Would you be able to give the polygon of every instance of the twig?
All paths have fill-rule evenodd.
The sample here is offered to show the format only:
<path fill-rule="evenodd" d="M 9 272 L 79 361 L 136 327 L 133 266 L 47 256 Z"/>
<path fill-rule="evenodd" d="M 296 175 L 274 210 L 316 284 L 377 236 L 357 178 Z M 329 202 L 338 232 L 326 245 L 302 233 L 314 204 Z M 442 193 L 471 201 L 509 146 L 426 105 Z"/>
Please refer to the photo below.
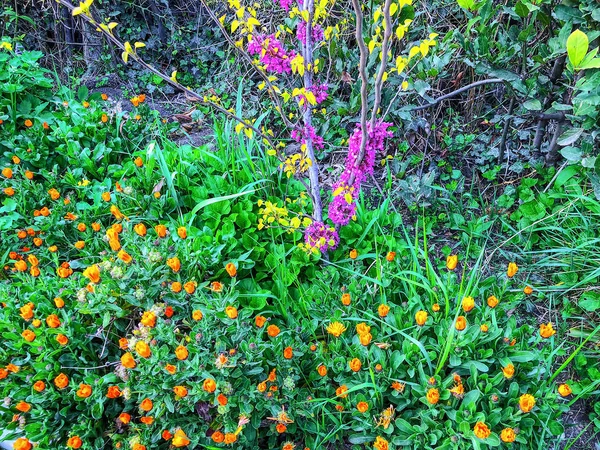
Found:
<path fill-rule="evenodd" d="M 230 118 L 242 124 L 246 127 L 252 130 L 264 139 L 273 149 L 275 146 L 268 136 L 254 126 L 247 123 L 242 119 L 233 114 L 214 102 L 203 100 L 203 96 L 173 80 L 168 76 L 159 71 L 145 61 L 135 53 L 130 53 L 129 57 L 148 70 L 162 79 L 175 88 L 189 95 L 200 103 L 210 106 Z M 110 42 L 122 51 L 126 51 L 124 44 L 119 41 L 113 34 L 103 29 L 98 27 L 98 23 L 90 17 L 84 14 L 80 15 L 86 23 L 98 28 L 99 32 L 105 36 Z M 57 0 L 58 2 L 72 11 L 75 7 L 67 0 Z"/>
<path fill-rule="evenodd" d="M 482 85 L 496 83 L 503 83 L 505 80 L 498 78 L 491 79 L 487 79 L 478 81 L 465 86 L 442 96 L 436 99 L 431 103 L 415 107 L 409 111 L 417 111 L 429 108 L 437 105 L 444 100 L 455 96 L 461 93 Z"/>
<path fill-rule="evenodd" d="M 392 25 L 390 12 L 391 0 L 386 0 L 383 12 L 385 23 L 384 38 L 382 44 L 381 54 L 382 58 L 380 66 L 377 75 L 374 88 L 375 90 L 375 98 L 370 123 L 372 131 L 374 128 L 379 107 L 381 102 L 382 92 L 383 78 L 387 64 L 389 46 L 389 42 L 392 32 Z M 361 163 L 359 159 L 358 163 Z"/>

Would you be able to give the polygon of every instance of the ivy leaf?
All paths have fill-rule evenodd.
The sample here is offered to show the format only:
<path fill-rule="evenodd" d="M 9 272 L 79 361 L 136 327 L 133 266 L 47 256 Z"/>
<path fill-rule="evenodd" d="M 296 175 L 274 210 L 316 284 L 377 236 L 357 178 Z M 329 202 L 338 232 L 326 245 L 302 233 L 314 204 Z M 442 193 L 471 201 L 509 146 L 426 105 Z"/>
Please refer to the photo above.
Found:
<path fill-rule="evenodd" d="M 580 63 L 583 61 L 587 53 L 589 45 L 588 37 L 585 33 L 578 29 L 571 34 L 567 40 L 567 51 L 569 60 L 574 67 L 578 68 Z"/>

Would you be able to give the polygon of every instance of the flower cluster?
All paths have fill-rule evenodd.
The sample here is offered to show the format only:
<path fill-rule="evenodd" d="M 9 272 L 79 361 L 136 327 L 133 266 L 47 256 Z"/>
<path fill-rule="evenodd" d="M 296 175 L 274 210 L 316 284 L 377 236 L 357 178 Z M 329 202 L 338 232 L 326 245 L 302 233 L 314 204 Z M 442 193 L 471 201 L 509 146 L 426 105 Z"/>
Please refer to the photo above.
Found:
<path fill-rule="evenodd" d="M 391 132 L 387 130 L 392 124 L 378 120 L 372 130 L 369 123 L 367 127 L 367 137 L 364 149 L 364 156 L 359 160 L 362 138 L 362 131 L 360 125 L 356 127 L 349 141 L 349 148 L 344 170 L 339 181 L 333 185 L 333 200 L 329 209 L 329 217 L 335 224 L 346 225 L 356 213 L 356 201 L 360 192 L 361 186 L 367 176 L 373 173 L 376 153 L 383 151 L 385 138 L 393 136 Z"/>
<path fill-rule="evenodd" d="M 306 44 L 307 23 L 301 19 L 297 26 L 296 35 L 297 39 L 304 44 Z M 312 28 L 312 44 L 318 43 L 324 39 L 324 32 L 322 28 L 319 24 L 315 24 Z"/>
<path fill-rule="evenodd" d="M 334 227 L 331 227 L 321 222 L 314 222 L 306 228 L 304 233 L 305 245 L 305 249 L 310 252 L 316 252 L 317 250 L 321 252 L 326 252 L 330 250 L 334 250 L 339 245 L 339 236 Z"/>
<path fill-rule="evenodd" d="M 252 38 L 248 44 L 247 50 L 250 55 L 258 55 L 260 63 L 264 65 L 266 70 L 270 72 L 280 73 L 291 73 L 291 60 L 296 56 L 294 51 L 287 52 L 282 43 L 273 34 L 267 36 L 256 34 Z"/>

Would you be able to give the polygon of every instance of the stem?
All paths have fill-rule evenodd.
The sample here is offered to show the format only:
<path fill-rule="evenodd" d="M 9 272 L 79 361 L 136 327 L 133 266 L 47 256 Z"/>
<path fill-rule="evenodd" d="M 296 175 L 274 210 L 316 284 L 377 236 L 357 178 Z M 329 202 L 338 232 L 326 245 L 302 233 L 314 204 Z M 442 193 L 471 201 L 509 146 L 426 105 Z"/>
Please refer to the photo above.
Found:
<path fill-rule="evenodd" d="M 382 45 L 381 55 L 382 59 L 380 64 L 375 83 L 375 98 L 370 123 L 372 131 L 374 128 L 378 110 L 381 102 L 382 92 L 383 78 L 387 64 L 389 46 L 389 42 L 392 32 L 392 25 L 390 13 L 391 0 L 386 0 L 383 11 L 385 23 L 384 37 Z M 358 163 L 360 163 L 359 159 Z"/>
<path fill-rule="evenodd" d="M 352 0 L 353 7 L 355 12 L 356 20 L 356 30 L 355 35 L 357 43 L 359 47 L 360 54 L 359 67 L 359 72 L 361 80 L 361 113 L 360 120 L 362 136 L 359 154 L 354 165 L 358 165 L 364 157 L 365 150 L 367 139 L 367 117 L 368 95 L 367 91 L 368 83 L 368 77 L 366 67 L 367 65 L 368 51 L 363 38 L 363 16 L 359 0 Z M 349 180 L 349 185 L 353 185 L 355 176 L 353 172 Z"/>
<path fill-rule="evenodd" d="M 313 201 L 313 216 L 316 221 L 322 222 L 322 207 L 319 178 L 319 169 L 317 160 L 315 156 L 314 148 L 312 138 L 307 134 L 305 137 L 307 155 L 311 162 L 309 170 L 310 191 Z M 308 10 L 309 14 L 309 19 L 306 28 L 306 40 L 302 48 L 302 53 L 305 67 L 303 79 L 305 89 L 308 90 L 313 84 L 312 74 L 313 66 L 312 26 L 312 22 L 314 15 L 314 0 L 304 0 L 303 6 L 303 10 Z M 312 108 L 305 99 L 303 117 L 305 130 L 312 126 Z"/>

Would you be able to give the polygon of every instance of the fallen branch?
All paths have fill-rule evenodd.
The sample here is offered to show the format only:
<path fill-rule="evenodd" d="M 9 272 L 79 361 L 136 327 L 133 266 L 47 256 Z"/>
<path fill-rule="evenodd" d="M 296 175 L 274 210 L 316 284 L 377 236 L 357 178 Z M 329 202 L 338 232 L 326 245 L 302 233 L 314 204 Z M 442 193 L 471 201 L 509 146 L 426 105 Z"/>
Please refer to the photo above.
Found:
<path fill-rule="evenodd" d="M 478 81 L 462 87 L 456 90 L 442 96 L 434 100 L 434 102 L 412 108 L 410 111 L 417 111 L 426 109 L 437 105 L 441 102 L 445 100 L 453 97 L 471 89 L 483 85 L 497 83 L 503 83 L 506 81 L 497 77 L 492 79 L 487 79 Z"/>

